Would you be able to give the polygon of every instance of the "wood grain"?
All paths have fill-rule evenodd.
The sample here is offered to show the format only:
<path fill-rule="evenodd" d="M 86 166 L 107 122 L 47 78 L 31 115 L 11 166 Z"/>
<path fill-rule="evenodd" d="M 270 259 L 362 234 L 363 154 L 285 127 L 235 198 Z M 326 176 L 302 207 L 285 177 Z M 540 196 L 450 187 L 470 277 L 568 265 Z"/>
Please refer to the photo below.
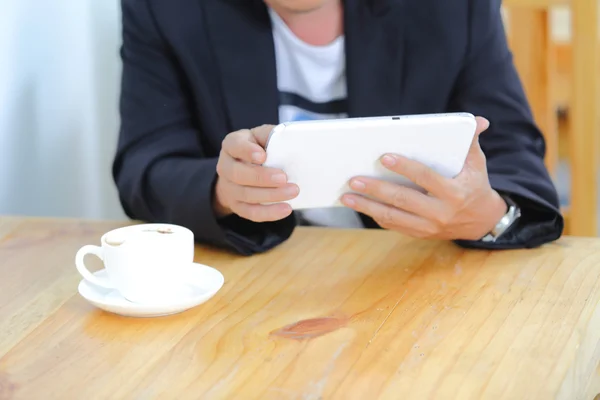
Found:
<path fill-rule="evenodd" d="M 244 258 L 198 246 L 195 260 L 218 268 L 227 280 L 222 290 L 208 303 L 179 315 L 154 319 L 125 318 L 95 310 L 76 293 L 78 276 L 72 261 L 78 246 L 98 242 L 102 232 L 122 224 L 57 220 L 1 219 L 0 228 L 0 399 L 399 399 L 586 399 L 595 397 L 600 380 L 597 369 L 600 358 L 600 239 L 566 238 L 540 249 L 501 252 L 467 251 L 448 243 L 413 240 L 391 232 L 362 230 L 298 229 L 288 242 L 267 254 Z"/>
<path fill-rule="evenodd" d="M 545 163 L 551 174 L 555 174 L 558 162 L 558 124 L 554 92 L 556 63 L 551 34 L 549 9 L 540 9 L 516 7 L 509 10 L 510 24 L 510 46 L 514 56 L 514 62 L 520 76 L 536 122 L 543 134 L 546 142 L 546 152 Z"/>
<path fill-rule="evenodd" d="M 569 133 L 569 145 L 571 168 L 571 207 L 572 211 L 570 223 L 573 234 L 584 236 L 598 236 L 597 217 L 598 195 L 598 160 L 600 156 L 600 130 L 598 118 L 600 107 L 600 55 L 598 51 L 598 45 L 599 23 L 598 18 L 599 6 L 597 0 L 576 0 L 571 3 L 572 25 L 573 66 L 572 85 L 573 92 L 572 99 L 572 107 L 570 111 L 572 124 Z"/>
<path fill-rule="evenodd" d="M 579 0 L 503 0 L 502 4 L 504 7 L 519 8 L 547 9 L 551 7 L 569 5 Z"/>

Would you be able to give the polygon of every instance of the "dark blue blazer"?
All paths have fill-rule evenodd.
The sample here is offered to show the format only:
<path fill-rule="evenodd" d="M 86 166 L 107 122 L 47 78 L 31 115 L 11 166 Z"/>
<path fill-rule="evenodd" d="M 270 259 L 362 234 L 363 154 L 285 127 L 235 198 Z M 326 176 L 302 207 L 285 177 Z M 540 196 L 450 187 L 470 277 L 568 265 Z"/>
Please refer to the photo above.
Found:
<path fill-rule="evenodd" d="M 233 216 L 218 221 L 213 214 L 211 202 L 217 160 L 223 139 L 230 131 L 278 123 L 278 97 L 273 39 L 267 10 L 262 0 L 122 0 L 123 21 L 123 69 L 120 108 L 122 123 L 113 173 L 123 207 L 130 218 L 179 224 L 190 228 L 198 241 L 230 249 L 241 254 L 251 254 L 268 250 L 287 239 L 297 224 L 294 215 L 274 223 L 255 223 Z M 534 122 L 508 48 L 501 18 L 499 0 L 346 0 L 344 5 L 349 116 L 354 117 L 463 111 L 486 117 L 491 123 L 489 130 L 481 136 L 480 142 L 487 159 L 488 172 L 492 186 L 500 192 L 509 194 L 521 206 L 523 215 L 518 225 L 495 244 L 458 241 L 461 246 L 495 248 L 535 247 L 558 238 L 564 229 L 556 191 L 544 165 L 545 142 Z M 367 228 L 378 227 L 371 219 L 362 215 Z"/>

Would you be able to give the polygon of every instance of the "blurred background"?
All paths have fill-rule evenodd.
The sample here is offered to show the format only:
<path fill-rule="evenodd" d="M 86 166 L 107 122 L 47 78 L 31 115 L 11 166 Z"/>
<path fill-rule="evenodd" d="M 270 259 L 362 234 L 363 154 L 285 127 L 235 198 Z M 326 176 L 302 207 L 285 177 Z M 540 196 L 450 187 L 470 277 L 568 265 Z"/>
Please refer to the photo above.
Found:
<path fill-rule="evenodd" d="M 116 0 L 0 0 L 0 215 L 12 214 L 107 219 L 124 219 L 110 174 L 110 166 L 115 148 L 119 125 L 118 106 L 120 63 L 118 53 L 120 42 L 120 2 Z"/>
<path fill-rule="evenodd" d="M 118 104 L 120 69 L 120 2 L 116 0 L 0 0 L 0 215 L 54 216 L 99 219 L 125 219 L 118 201 L 110 170 L 119 127 Z M 510 44 L 536 118 L 548 141 L 547 162 L 559 189 L 570 233 L 578 235 L 596 235 L 599 212 L 597 196 L 598 118 L 600 107 L 598 85 L 600 73 L 598 58 L 598 7 L 589 0 L 572 0 L 565 5 L 558 5 L 562 0 L 504 0 L 504 15 Z"/>

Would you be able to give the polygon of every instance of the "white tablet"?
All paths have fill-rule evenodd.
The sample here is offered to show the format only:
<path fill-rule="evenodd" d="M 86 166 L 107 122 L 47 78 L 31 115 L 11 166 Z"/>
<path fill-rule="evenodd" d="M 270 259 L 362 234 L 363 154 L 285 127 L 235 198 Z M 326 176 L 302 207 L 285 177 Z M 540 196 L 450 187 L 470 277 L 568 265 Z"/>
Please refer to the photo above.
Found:
<path fill-rule="evenodd" d="M 300 121 L 280 124 L 273 129 L 266 147 L 267 157 L 265 166 L 282 169 L 288 176 L 288 182 L 299 185 L 300 193 L 296 198 L 287 202 L 295 209 L 320 208 L 342 206 L 340 199 L 342 195 L 352 191 L 349 186 L 350 179 L 359 176 L 371 177 L 415 187 L 413 183 L 403 177 L 388 170 L 381 165 L 380 158 L 387 153 L 395 153 L 418 161 L 432 168 L 445 177 L 452 178 L 459 174 L 462 169 L 476 130 L 476 121 L 473 115 L 466 113 L 437 114 L 329 120 Z"/>

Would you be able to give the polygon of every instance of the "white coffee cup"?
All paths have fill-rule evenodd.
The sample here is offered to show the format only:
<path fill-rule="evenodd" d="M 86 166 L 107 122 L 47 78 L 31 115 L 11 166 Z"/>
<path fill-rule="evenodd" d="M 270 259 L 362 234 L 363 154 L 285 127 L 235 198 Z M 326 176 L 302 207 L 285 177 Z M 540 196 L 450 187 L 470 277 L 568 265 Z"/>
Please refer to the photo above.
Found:
<path fill-rule="evenodd" d="M 116 289 L 123 297 L 132 302 L 147 304 L 161 304 L 174 300 L 180 295 L 185 284 L 186 273 L 192 265 L 194 257 L 194 235 L 189 229 L 179 226 L 167 224 L 142 224 L 116 229 L 104 234 L 101 239 L 101 247 L 87 244 L 77 252 L 75 262 L 77 269 L 84 279 L 102 288 L 109 289 Z M 102 279 L 92 274 L 85 265 L 84 257 L 89 254 L 95 255 L 103 261 L 109 279 Z"/>

